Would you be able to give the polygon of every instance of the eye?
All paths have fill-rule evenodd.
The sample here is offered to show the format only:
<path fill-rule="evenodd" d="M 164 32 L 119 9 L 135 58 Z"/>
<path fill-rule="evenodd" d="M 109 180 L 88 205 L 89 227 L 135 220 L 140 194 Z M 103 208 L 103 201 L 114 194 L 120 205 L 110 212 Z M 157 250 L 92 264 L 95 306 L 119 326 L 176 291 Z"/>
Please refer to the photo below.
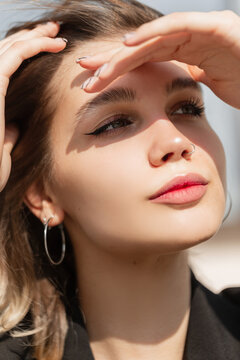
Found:
<path fill-rule="evenodd" d="M 113 133 L 115 133 L 123 129 L 120 129 L 129 126 L 133 123 L 130 116 L 125 114 L 117 114 L 119 115 L 115 115 L 112 121 L 109 121 L 105 124 L 97 129 L 93 132 L 84 134 L 86 135 L 103 136 L 107 136 Z"/>
<path fill-rule="evenodd" d="M 175 105 L 173 110 L 171 113 L 171 115 L 189 115 L 195 117 L 200 117 L 204 112 L 204 106 L 200 104 L 200 99 L 198 98 L 191 98 L 191 99 L 184 101 Z"/>

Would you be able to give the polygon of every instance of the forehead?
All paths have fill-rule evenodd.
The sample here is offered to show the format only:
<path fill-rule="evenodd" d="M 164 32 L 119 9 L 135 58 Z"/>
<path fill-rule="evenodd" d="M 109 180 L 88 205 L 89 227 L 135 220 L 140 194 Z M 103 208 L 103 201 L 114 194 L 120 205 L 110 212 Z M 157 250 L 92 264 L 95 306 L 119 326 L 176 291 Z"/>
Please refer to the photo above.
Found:
<path fill-rule="evenodd" d="M 74 48 L 74 50 L 63 58 L 63 61 L 53 79 L 53 87 L 57 86 L 57 93 L 62 99 L 67 96 L 69 91 L 80 91 L 82 100 L 87 99 L 94 95 L 93 93 L 86 93 L 80 89 L 80 85 L 89 77 L 93 75 L 94 71 L 84 69 L 78 64 L 76 64 L 76 59 L 83 56 L 90 56 L 98 54 L 106 54 L 107 62 L 109 59 L 109 51 L 117 51 L 123 48 L 122 42 L 121 37 L 115 37 L 108 39 L 103 39 L 93 40 L 86 43 L 80 44 Z M 142 75 L 142 79 L 139 80 L 151 82 L 151 80 L 156 80 L 156 71 L 159 75 L 158 79 L 159 85 L 163 85 L 170 80 L 175 77 L 183 76 L 184 77 L 190 76 L 187 65 L 176 61 L 170 61 L 168 62 L 164 62 L 146 63 L 138 67 L 131 71 L 132 74 Z M 123 78 L 127 76 L 127 72 L 123 77 Z"/>
<path fill-rule="evenodd" d="M 72 82 L 78 75 L 78 82 L 83 82 L 87 78 L 92 75 L 94 71 L 86 70 L 76 63 L 76 58 L 87 56 L 91 56 L 105 53 L 109 57 L 108 53 L 112 50 L 117 49 L 122 47 L 121 37 L 108 39 L 99 39 L 93 40 L 86 42 L 77 44 L 71 52 L 65 55 L 62 62 L 53 79 L 53 82 L 57 82 L 65 87 L 67 83 Z M 71 86 L 72 88 L 74 84 Z"/>

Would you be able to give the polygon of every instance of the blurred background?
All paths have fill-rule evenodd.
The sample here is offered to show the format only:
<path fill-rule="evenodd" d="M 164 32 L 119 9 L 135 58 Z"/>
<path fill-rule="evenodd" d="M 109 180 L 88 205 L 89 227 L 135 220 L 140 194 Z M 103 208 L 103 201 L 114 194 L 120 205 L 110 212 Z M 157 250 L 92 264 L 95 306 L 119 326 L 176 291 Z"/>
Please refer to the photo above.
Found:
<path fill-rule="evenodd" d="M 228 218 L 224 223 L 218 233 L 211 239 L 205 243 L 197 246 L 190 250 L 190 265 L 198 279 L 213 291 L 218 292 L 226 287 L 233 286 L 240 286 L 240 112 L 227 105 L 218 99 L 206 86 L 202 85 L 204 92 L 206 110 L 208 119 L 212 126 L 219 136 L 225 148 L 227 161 L 228 187 L 229 192 L 232 198 L 232 210 Z M 145 0 L 144 3 L 166 14 L 177 11 L 201 11 L 206 12 L 220 10 L 232 10 L 240 15 L 240 0 L 221 0 L 201 1 L 183 0 L 179 1 L 175 0 Z M 8 28 L 17 22 L 35 19 L 41 14 L 44 0 L 17 0 L 13 1 L 9 0 L 0 0 L 0 38 L 2 38 Z M 229 206 L 228 200 L 226 211 Z"/>

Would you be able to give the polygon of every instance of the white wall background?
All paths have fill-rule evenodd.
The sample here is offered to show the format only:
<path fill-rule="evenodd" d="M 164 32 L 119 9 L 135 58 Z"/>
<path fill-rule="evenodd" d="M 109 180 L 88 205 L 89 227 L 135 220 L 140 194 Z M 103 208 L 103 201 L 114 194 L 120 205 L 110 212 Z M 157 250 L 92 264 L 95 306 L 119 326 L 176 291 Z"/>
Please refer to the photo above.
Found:
<path fill-rule="evenodd" d="M 205 97 L 205 102 L 208 118 L 213 127 L 221 139 L 225 148 L 227 159 L 228 187 L 233 199 L 233 209 L 226 223 L 227 225 L 240 222 L 240 146 L 239 142 L 240 138 L 240 112 L 225 104 L 221 101 L 207 88 L 203 85 Z M 183 0 L 179 1 L 175 0 L 147 0 L 142 1 L 148 5 L 156 8 L 165 14 L 175 11 L 206 11 L 232 9 L 240 14 L 240 0 L 219 0 L 203 1 Z M 39 4 L 43 4 L 44 0 L 0 0 L 0 38 L 3 36 L 9 26 L 14 25 L 17 21 L 33 19 L 40 15 Z"/>

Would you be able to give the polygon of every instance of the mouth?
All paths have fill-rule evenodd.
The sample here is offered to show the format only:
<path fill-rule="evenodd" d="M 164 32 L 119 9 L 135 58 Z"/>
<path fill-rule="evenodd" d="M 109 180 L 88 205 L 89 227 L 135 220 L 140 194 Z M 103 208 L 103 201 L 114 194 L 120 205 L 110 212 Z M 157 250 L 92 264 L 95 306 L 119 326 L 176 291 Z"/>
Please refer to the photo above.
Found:
<path fill-rule="evenodd" d="M 148 199 L 155 203 L 178 204 L 184 204 L 193 202 L 201 199 L 207 190 L 208 181 L 200 174 L 190 173 L 184 176 L 178 176 L 173 179 L 162 187 Z"/>

